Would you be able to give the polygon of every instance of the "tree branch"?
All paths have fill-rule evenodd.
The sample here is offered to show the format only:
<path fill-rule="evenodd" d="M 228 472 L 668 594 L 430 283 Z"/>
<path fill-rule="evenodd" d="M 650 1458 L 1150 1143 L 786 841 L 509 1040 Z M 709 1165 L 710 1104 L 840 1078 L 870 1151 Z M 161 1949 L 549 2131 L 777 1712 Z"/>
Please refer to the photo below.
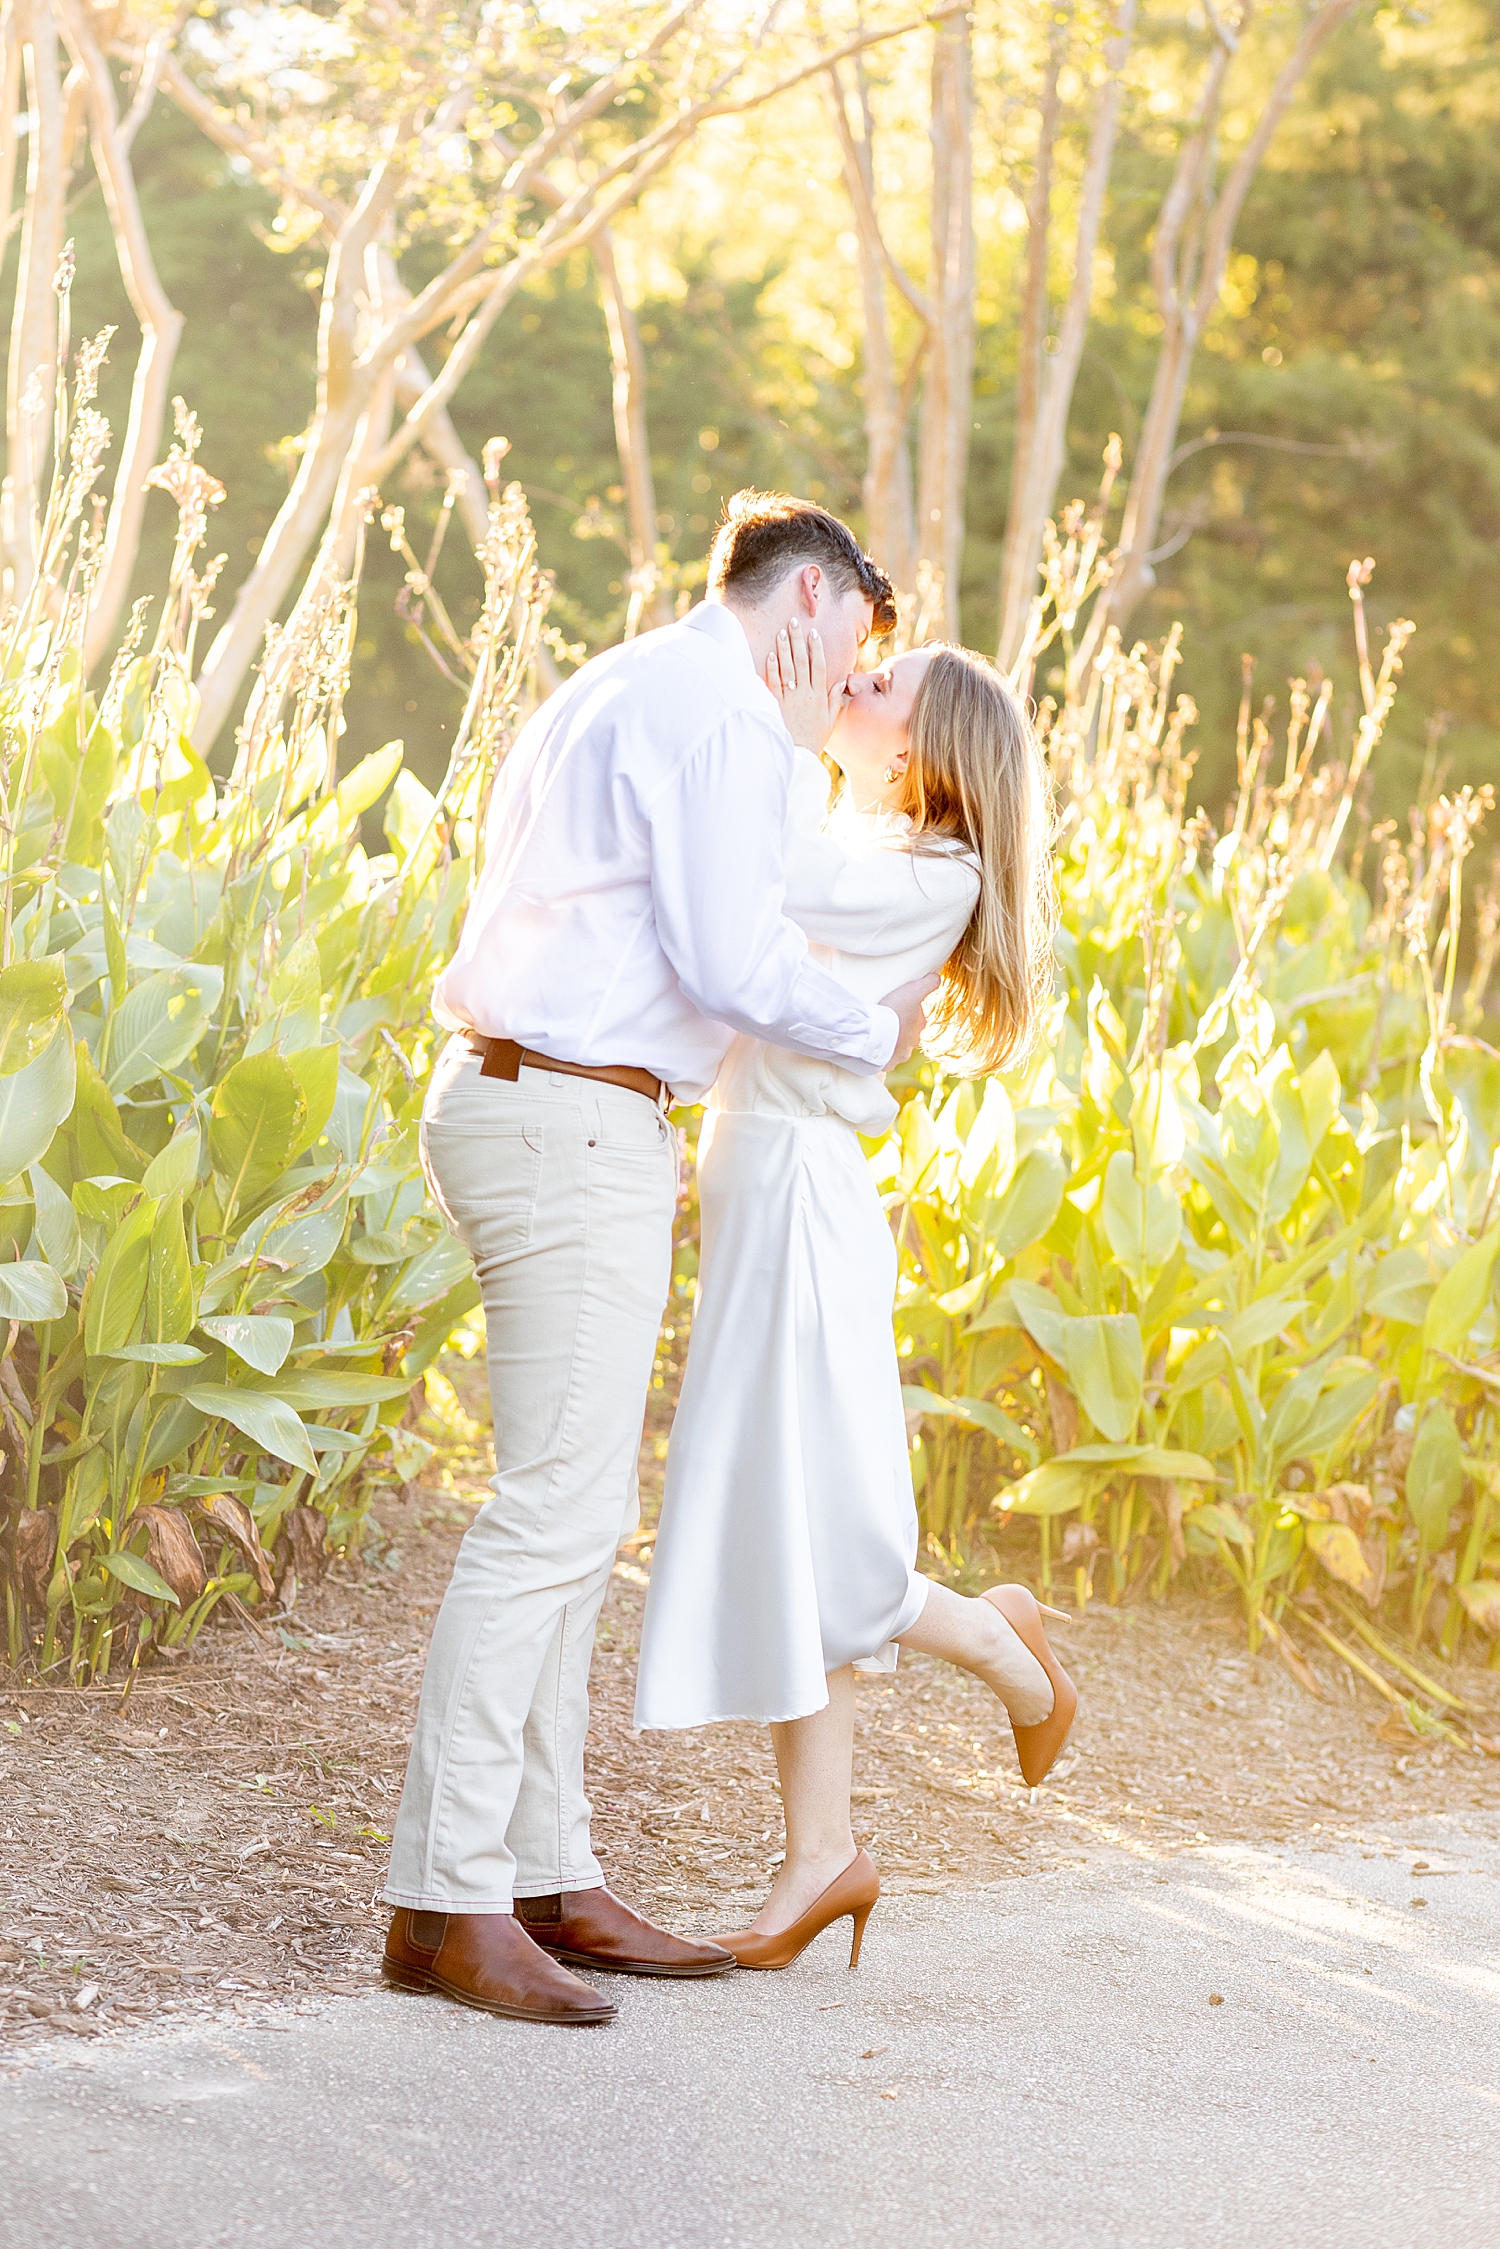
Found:
<path fill-rule="evenodd" d="M 112 76 L 80 0 L 51 0 L 70 52 L 86 78 L 90 107 L 92 152 L 111 226 L 119 271 L 141 332 L 129 412 L 106 525 L 100 571 L 89 613 L 84 656 L 85 669 L 90 671 L 109 647 L 128 593 L 145 510 L 148 474 L 156 463 L 170 390 L 171 374 L 184 319 L 172 305 L 158 275 L 139 204 Z M 145 114 L 137 97 L 137 126 Z M 143 92 L 155 81 L 143 77 Z"/>

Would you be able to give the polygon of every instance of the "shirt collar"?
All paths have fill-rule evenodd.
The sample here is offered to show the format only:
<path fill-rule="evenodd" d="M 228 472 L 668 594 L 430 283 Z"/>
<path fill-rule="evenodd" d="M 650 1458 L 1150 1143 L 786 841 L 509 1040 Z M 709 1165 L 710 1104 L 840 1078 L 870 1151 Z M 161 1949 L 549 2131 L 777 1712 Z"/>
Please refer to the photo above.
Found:
<path fill-rule="evenodd" d="M 737 660 L 759 681 L 759 676 L 744 628 L 731 610 L 723 603 L 704 601 L 696 605 L 683 620 L 684 624 L 709 636 L 733 659 Z"/>

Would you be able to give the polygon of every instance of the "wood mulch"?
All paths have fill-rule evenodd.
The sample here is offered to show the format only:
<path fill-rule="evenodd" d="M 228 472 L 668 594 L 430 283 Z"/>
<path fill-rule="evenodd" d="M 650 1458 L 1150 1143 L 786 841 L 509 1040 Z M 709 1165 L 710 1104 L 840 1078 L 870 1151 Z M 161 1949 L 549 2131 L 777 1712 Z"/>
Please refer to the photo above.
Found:
<path fill-rule="evenodd" d="M 469 1434 L 416 1489 L 380 1509 L 378 1535 L 361 1564 L 338 1568 L 287 1617 L 256 1633 L 231 1620 L 208 1629 L 187 1661 L 96 1690 L 38 1689 L 0 1670 L 0 2052 L 53 2036 L 108 2037 L 135 2023 L 316 2009 L 327 1995 L 366 1989 L 375 1977 L 385 1917 L 379 1894 L 428 1634 L 485 1466 L 476 1370 L 453 1365 L 452 1415 Z M 1119 1846 L 1158 1854 L 1206 1842 L 1359 1839 L 1367 1848 L 1398 1851 L 1415 1823 L 1500 1812 L 1500 1757 L 1420 1737 L 1332 1658 L 1312 1658 L 1324 1699 L 1312 1700 L 1271 1650 L 1252 1658 L 1228 1603 L 1181 1595 L 1164 1606 L 1092 1607 L 1064 1636 L 1083 1704 L 1068 1752 L 1035 1798 L 1021 1785 L 1002 1712 L 982 1687 L 935 1661 L 908 1658 L 893 1677 L 861 1681 L 856 1818 L 891 1890 L 934 1890 L 1014 1879 Z M 595 1665 L 590 1777 L 598 1845 L 613 1886 L 648 1912 L 691 1929 L 742 1925 L 769 1882 L 781 1844 L 780 1810 L 766 1730 L 739 1723 L 672 1735 L 631 1733 L 634 1660 L 650 1551 L 645 1531 L 621 1555 L 604 1613 Z M 1443 1666 L 1426 1666 L 1473 1705 L 1473 1729 L 1500 1738 L 1500 1672 Z M 655 1397 L 642 1456 L 643 1495 L 652 1514 L 668 1391 Z"/>

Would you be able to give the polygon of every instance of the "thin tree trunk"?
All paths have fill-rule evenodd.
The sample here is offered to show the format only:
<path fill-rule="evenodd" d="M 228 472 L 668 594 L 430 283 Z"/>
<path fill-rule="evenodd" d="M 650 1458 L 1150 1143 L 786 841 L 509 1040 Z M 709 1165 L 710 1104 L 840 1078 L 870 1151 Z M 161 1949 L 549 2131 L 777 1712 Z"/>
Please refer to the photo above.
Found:
<path fill-rule="evenodd" d="M 0 66 L 0 199 L 0 217 L 3 221 L 0 246 L 4 245 L 21 215 L 13 209 L 23 66 L 23 38 L 20 0 L 6 0 L 0 11 L 0 48 L 3 52 L 3 62 Z"/>
<path fill-rule="evenodd" d="M 1007 668 L 1018 651 L 1037 581 L 1045 523 L 1054 511 L 1066 452 L 1067 427 L 1090 316 L 1097 246 L 1116 142 L 1125 68 L 1133 37 L 1138 0 L 1118 0 L 1112 35 L 1103 48 L 1107 75 L 1097 97 L 1082 181 L 1069 295 L 1060 326 L 1056 353 L 1043 355 L 1035 436 L 1029 451 L 1026 484 L 1013 483 L 1001 583 L 999 657 Z"/>
<path fill-rule="evenodd" d="M 837 71 L 830 71 L 829 96 L 859 248 L 859 268 L 864 337 L 862 386 L 867 455 L 863 487 L 867 544 L 909 604 L 916 586 L 916 542 L 910 454 L 907 439 L 907 403 L 896 369 L 887 298 L 888 272 L 895 268 L 901 289 L 928 330 L 932 309 L 895 265 L 879 222 L 873 165 L 873 119 L 863 72 L 858 76 L 862 130 L 857 135 L 850 123 L 843 85 Z"/>
<path fill-rule="evenodd" d="M 57 304 L 53 283 L 62 246 L 67 174 L 64 144 L 64 111 L 55 26 L 43 0 L 17 0 L 16 27 L 23 50 L 29 113 L 26 194 L 7 371 L 7 469 L 1 530 L 10 567 L 10 599 L 18 604 L 30 588 L 35 571 L 39 504 L 50 449 L 56 376 Z"/>
<path fill-rule="evenodd" d="M 395 184 L 394 168 L 385 162 L 375 166 L 360 197 L 340 227 L 325 270 L 318 332 L 318 391 L 310 433 L 292 488 L 273 522 L 250 576 L 242 583 L 224 626 L 213 640 L 200 671 L 199 746 L 207 749 L 224 725 L 252 662 L 338 492 L 380 371 L 368 354 L 363 362 L 356 357 L 356 327 L 367 251 L 374 250 Z"/>
<path fill-rule="evenodd" d="M 967 17 L 948 19 L 935 29 L 931 84 L 932 204 L 932 328 L 921 415 L 918 502 L 918 575 L 940 584 L 942 629 L 949 638 L 958 636 L 960 579 L 964 532 L 964 496 L 971 420 L 974 337 L 974 245 L 972 195 L 972 33 Z"/>
<path fill-rule="evenodd" d="M 1134 463 L 1121 534 L 1121 562 L 1096 606 L 1083 652 L 1090 657 L 1110 624 L 1123 631 L 1141 598 L 1154 583 L 1153 555 L 1194 352 L 1217 302 L 1242 206 L 1283 116 L 1317 52 L 1350 13 L 1355 0 L 1323 0 L 1277 78 L 1255 128 L 1216 198 L 1212 195 L 1213 129 L 1232 52 L 1223 38 L 1209 67 L 1197 128 L 1185 144 L 1161 214 L 1153 257 L 1153 278 L 1164 321 L 1163 341 Z M 1190 233 L 1187 221 L 1197 212 L 1200 226 Z M 1242 35 L 1250 8 L 1241 13 L 1238 31 Z"/>
<path fill-rule="evenodd" d="M 111 73 L 78 0 L 55 0 L 70 51 L 87 79 L 94 161 L 111 224 L 120 273 L 142 333 L 121 457 L 106 525 L 101 567 L 89 613 L 84 667 L 91 669 L 110 645 L 129 590 L 146 502 L 146 476 L 156 464 L 169 396 L 172 369 L 184 318 L 171 304 L 157 274 L 139 204 Z M 131 139 L 142 120 L 132 112 Z"/>
<path fill-rule="evenodd" d="M 1045 345 L 1048 326 L 1048 276 L 1053 190 L 1053 159 L 1060 112 L 1059 81 L 1071 27 L 1071 7 L 1057 6 L 1051 16 L 1034 168 L 1027 208 L 1027 247 L 1018 340 L 1015 429 L 1010 498 L 1002 557 L 1000 589 L 1002 662 L 1009 642 L 1018 641 L 1036 570 L 1030 554 L 1030 526 L 1036 488 L 1040 430 L 1046 390 Z"/>
<path fill-rule="evenodd" d="M 670 622 L 671 612 L 661 585 L 656 559 L 657 534 L 656 505 L 646 406 L 646 365 L 638 324 L 621 284 L 609 229 L 601 228 L 593 238 L 592 250 L 601 291 L 611 354 L 613 420 L 622 480 L 625 490 L 630 570 L 629 599 L 623 637 L 630 640 L 642 626 L 648 629 Z"/>

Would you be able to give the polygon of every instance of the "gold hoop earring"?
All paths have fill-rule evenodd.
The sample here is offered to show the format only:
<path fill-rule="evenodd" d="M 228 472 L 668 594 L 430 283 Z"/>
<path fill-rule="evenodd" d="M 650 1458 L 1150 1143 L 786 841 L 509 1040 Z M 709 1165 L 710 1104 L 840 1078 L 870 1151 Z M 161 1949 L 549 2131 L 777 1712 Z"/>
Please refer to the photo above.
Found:
<path fill-rule="evenodd" d="M 884 778 L 887 784 L 894 784 L 900 777 L 899 769 L 894 765 L 888 765 L 884 773 Z"/>

